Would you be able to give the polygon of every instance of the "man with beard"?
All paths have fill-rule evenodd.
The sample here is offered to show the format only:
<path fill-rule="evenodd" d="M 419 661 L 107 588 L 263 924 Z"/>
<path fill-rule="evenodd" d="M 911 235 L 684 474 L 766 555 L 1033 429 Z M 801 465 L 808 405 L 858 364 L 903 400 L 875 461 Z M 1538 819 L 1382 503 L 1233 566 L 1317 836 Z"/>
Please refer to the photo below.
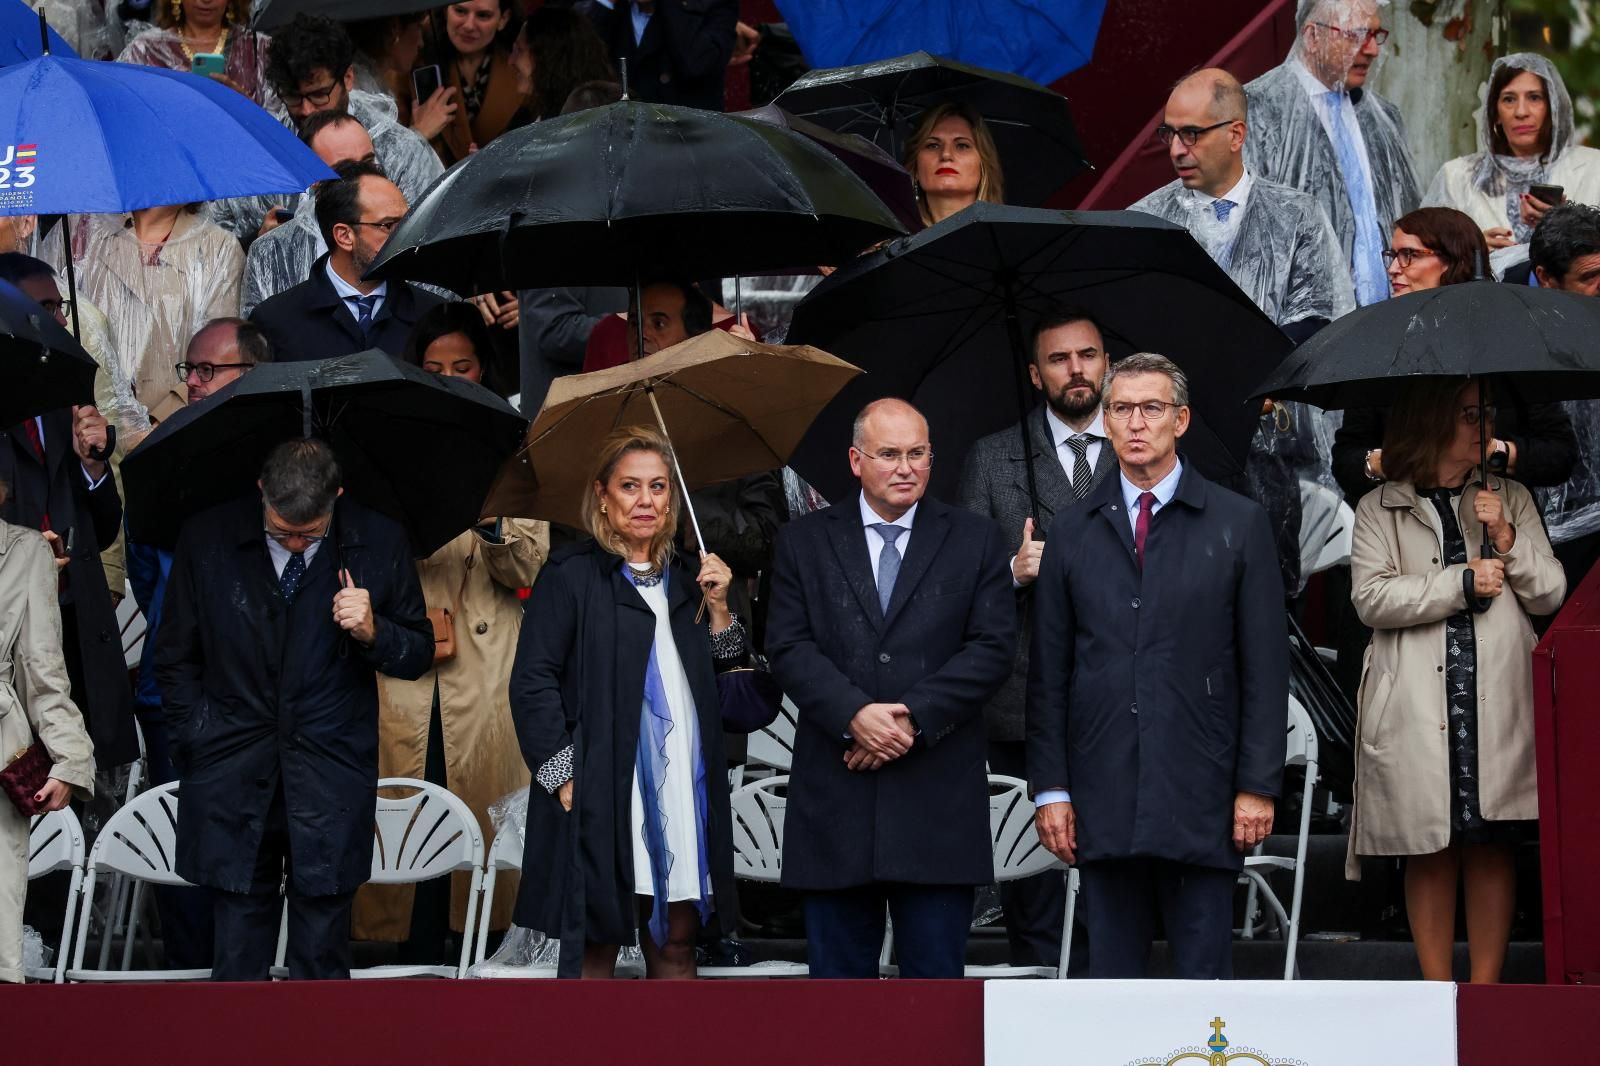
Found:
<path fill-rule="evenodd" d="M 1009 536 L 1015 536 L 1011 567 L 1021 632 L 1011 674 L 986 709 L 988 763 L 992 772 L 1025 778 L 1024 718 L 1033 584 L 1038 575 L 1051 519 L 1082 501 L 1118 464 L 1107 440 L 1101 405 L 1101 389 L 1109 365 L 1101 331 L 1094 319 L 1082 311 L 1060 310 L 1042 317 L 1033 330 L 1030 379 L 1046 401 L 1025 418 L 1038 492 L 1037 506 L 1031 501 L 1020 425 L 980 439 L 969 452 L 962 474 L 960 496 L 962 507 L 995 519 Z M 1002 885 L 1012 966 L 1056 966 L 1060 955 L 1065 882 L 1057 871 Z"/>
<path fill-rule="evenodd" d="M 339 179 L 318 187 L 315 216 L 329 252 L 314 264 L 309 279 L 263 302 L 251 313 L 251 321 L 261 327 L 281 361 L 324 359 L 376 348 L 398 358 L 417 320 L 441 299 L 404 281 L 372 281 L 364 278 L 388 236 L 407 211 L 407 201 L 397 186 L 374 164 L 358 160 L 335 167 Z"/>

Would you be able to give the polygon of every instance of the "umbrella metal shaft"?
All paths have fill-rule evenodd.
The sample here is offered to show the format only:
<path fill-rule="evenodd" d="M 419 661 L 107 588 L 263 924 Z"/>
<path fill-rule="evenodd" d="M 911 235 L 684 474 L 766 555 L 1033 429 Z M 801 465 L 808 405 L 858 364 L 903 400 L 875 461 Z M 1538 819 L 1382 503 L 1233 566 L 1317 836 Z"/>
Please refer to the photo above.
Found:
<path fill-rule="evenodd" d="M 704 557 L 707 551 L 692 503 L 688 487 L 682 473 L 674 447 L 671 451 L 673 471 L 682 489 L 684 506 L 689 517 L 700 556 Z M 653 386 L 647 386 L 645 392 L 663 436 L 667 438 L 670 444 L 670 435 L 657 401 Z"/>

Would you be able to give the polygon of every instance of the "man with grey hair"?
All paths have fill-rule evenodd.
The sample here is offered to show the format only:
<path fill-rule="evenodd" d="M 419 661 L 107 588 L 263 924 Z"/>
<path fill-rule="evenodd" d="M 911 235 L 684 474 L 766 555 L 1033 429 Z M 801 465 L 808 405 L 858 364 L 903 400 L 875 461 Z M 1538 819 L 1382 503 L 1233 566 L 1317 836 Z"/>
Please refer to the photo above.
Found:
<path fill-rule="evenodd" d="M 1288 645 L 1281 589 L 1267 516 L 1257 504 L 1211 483 L 1180 460 L 1176 445 L 1190 425 L 1187 382 L 1180 368 L 1162 356 L 1142 352 L 1112 366 L 1102 402 L 1120 472 L 1102 482 L 1085 503 L 1058 516 L 1035 588 L 1027 715 L 1028 774 L 1041 843 L 1061 860 L 1080 864 L 1090 946 L 1090 978 L 1143 977 L 1158 915 L 1171 947 L 1173 974 L 1181 978 L 1214 979 L 1231 975 L 1232 893 L 1245 853 L 1269 834 L 1282 781 L 1288 684 Z"/>
<path fill-rule="evenodd" d="M 1357 303 L 1364 306 L 1389 297 L 1389 288 L 1380 253 L 1387 245 L 1394 220 L 1419 206 L 1421 189 L 1398 109 L 1367 86 L 1370 70 L 1389 34 L 1380 21 L 1376 0 L 1300 0 L 1296 11 L 1296 43 L 1285 62 L 1245 86 L 1256 132 L 1244 145 L 1245 160 L 1253 175 L 1307 192 L 1319 202 L 1331 220 L 1352 275 Z"/>
<path fill-rule="evenodd" d="M 415 680 L 433 664 L 433 641 L 406 533 L 392 521 L 343 498 L 340 466 L 326 442 L 307 439 L 281 443 L 268 455 L 258 483 L 261 495 L 205 511 L 186 522 L 175 553 L 155 652 L 155 673 L 183 798 L 179 811 L 177 872 L 190 882 L 212 888 L 215 941 L 212 976 L 216 980 L 267 980 L 283 907 L 279 888 L 287 874 L 288 968 L 292 979 L 348 977 L 351 902 L 370 871 L 378 771 L 377 674 Z"/>

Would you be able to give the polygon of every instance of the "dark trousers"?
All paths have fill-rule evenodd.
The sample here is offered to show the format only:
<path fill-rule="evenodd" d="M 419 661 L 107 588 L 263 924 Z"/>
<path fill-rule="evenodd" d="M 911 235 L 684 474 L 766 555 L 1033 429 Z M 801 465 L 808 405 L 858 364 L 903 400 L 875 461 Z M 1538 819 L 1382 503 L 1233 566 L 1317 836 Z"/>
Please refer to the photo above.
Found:
<path fill-rule="evenodd" d="M 351 914 L 354 892 L 325 896 L 305 896 L 295 890 L 285 808 L 281 781 L 269 811 L 249 893 L 213 890 L 215 950 L 212 977 L 216 981 L 268 981 L 275 954 L 284 900 L 279 891 L 284 874 L 288 874 L 288 929 L 286 962 L 291 980 L 349 978 Z"/>
<path fill-rule="evenodd" d="M 902 978 L 951 979 L 962 977 L 973 906 L 973 887 L 890 883 L 877 883 L 836 891 L 807 893 L 805 907 L 809 975 L 814 978 L 873 979 L 879 977 L 879 957 L 885 933 L 886 913 L 893 920 L 895 955 Z"/>
<path fill-rule="evenodd" d="M 1145 977 L 1158 917 L 1164 930 L 1171 954 L 1171 977 L 1183 979 L 1226 979 L 1232 975 L 1232 898 L 1238 875 L 1232 871 L 1147 858 L 1091 862 L 1080 866 L 1082 896 L 1086 899 L 1090 953 L 1088 978 L 1120 979 Z"/>
<path fill-rule="evenodd" d="M 211 890 L 203 887 L 152 886 L 160 924 L 166 967 L 180 969 L 200 969 L 211 965 L 214 958 Z M 140 704 L 134 709 L 145 738 L 146 758 L 150 786 L 157 786 L 176 780 L 178 776 L 172 763 L 162 708 Z"/>
<path fill-rule="evenodd" d="M 1058 966 L 1061 952 L 1063 920 L 1066 902 L 1065 880 L 1060 870 L 1051 870 L 1031 877 L 999 884 L 1009 948 L 1009 961 L 1012 966 Z M 990 772 L 1026 780 L 1025 741 L 991 741 L 987 751 Z M 1081 945 L 1074 943 L 1073 958 L 1082 958 Z"/>

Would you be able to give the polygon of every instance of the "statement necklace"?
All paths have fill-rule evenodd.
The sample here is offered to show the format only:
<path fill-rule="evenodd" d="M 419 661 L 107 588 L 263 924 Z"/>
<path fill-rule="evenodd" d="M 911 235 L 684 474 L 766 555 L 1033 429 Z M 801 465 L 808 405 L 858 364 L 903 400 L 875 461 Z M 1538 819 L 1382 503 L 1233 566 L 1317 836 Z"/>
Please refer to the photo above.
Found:
<path fill-rule="evenodd" d="M 226 46 L 229 35 L 229 26 L 223 25 L 212 49 L 212 53 L 226 55 Z M 192 65 L 196 52 L 191 48 L 186 35 L 180 31 L 178 35 L 181 50 Z"/>

